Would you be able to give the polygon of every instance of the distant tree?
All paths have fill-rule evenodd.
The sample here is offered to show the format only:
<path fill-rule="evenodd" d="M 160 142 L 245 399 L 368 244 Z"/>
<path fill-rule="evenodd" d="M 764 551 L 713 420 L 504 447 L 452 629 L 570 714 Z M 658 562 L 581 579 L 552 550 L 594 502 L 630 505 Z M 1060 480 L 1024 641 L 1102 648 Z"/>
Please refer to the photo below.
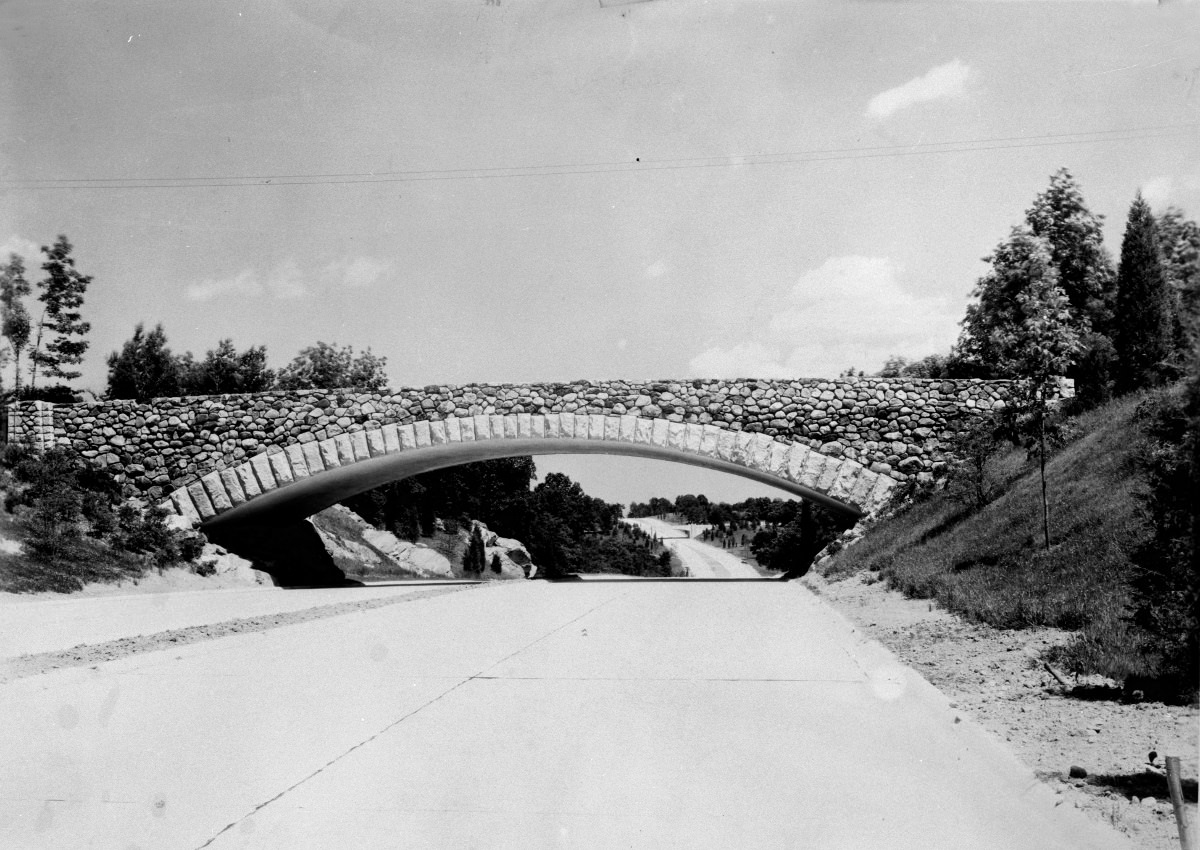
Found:
<path fill-rule="evenodd" d="M 999 281 L 1020 280 L 1023 284 L 1014 288 L 1013 321 L 994 327 L 987 343 L 1007 377 L 1016 378 L 1016 390 L 1011 401 L 1011 421 L 1018 431 L 1028 436 L 1027 448 L 1038 457 L 1041 480 L 1042 515 L 1045 547 L 1050 548 L 1049 515 L 1045 469 L 1048 441 L 1048 423 L 1056 388 L 1056 381 L 1081 350 L 1081 333 L 1071 313 L 1068 299 L 1058 283 L 1058 274 L 1045 240 L 1019 228 L 1015 231 L 994 266 L 993 273 Z"/>
<path fill-rule="evenodd" d="M 17 253 L 11 253 L 8 264 L 0 268 L 0 332 L 7 341 L 14 361 L 14 395 L 20 396 L 21 384 L 21 355 L 28 345 L 31 332 L 31 322 L 29 314 L 22 300 L 31 293 L 31 286 L 25 276 L 24 260 Z"/>
<path fill-rule="evenodd" d="M 134 399 L 142 401 L 157 397 L 179 395 L 179 378 L 177 361 L 167 346 L 165 333 L 160 323 L 149 334 L 145 334 L 143 324 L 138 322 L 132 338 L 125 342 L 120 352 L 112 352 L 108 358 L 108 381 L 105 396 L 111 399 Z"/>
<path fill-rule="evenodd" d="M 473 525 L 467 548 L 462 557 L 462 568 L 464 573 L 482 574 L 486 567 L 486 551 L 479 525 Z"/>
<path fill-rule="evenodd" d="M 1172 352 L 1173 323 L 1170 298 L 1160 256 L 1155 221 L 1150 209 L 1139 191 L 1130 209 L 1123 241 L 1118 278 L 1117 301 L 1118 322 L 1115 329 L 1114 340 L 1117 361 L 1115 386 L 1120 394 L 1161 383 L 1165 375 L 1166 364 Z"/>
<path fill-rule="evenodd" d="M 352 346 L 338 347 L 336 343 L 330 344 L 319 342 L 314 346 L 303 349 L 297 357 L 279 372 L 277 383 L 281 389 L 328 389 L 351 388 L 373 390 L 385 389 L 388 385 L 388 378 L 385 370 L 386 358 L 373 355 L 370 349 L 355 357 Z"/>
<path fill-rule="evenodd" d="M 891 355 L 887 359 L 881 369 L 876 373 L 876 377 L 885 378 L 895 378 L 900 376 L 905 368 L 909 363 L 908 358 L 898 355 Z"/>
<path fill-rule="evenodd" d="M 275 382 L 275 375 L 266 365 L 266 350 L 264 346 L 251 347 L 239 353 L 230 338 L 219 340 L 217 347 L 208 351 L 203 360 L 197 361 L 189 353 L 180 358 L 178 362 L 182 392 L 187 395 L 212 395 L 262 392 L 270 388 Z"/>
<path fill-rule="evenodd" d="M 84 338 L 90 329 L 90 324 L 82 320 L 81 308 L 86 290 L 93 278 L 82 274 L 75 268 L 75 261 L 71 254 L 72 246 L 65 235 L 60 235 L 52 246 L 43 246 L 41 250 L 47 257 L 41 268 L 48 274 L 38 285 L 42 291 L 38 298 L 45 306 L 37 326 L 34 346 L 31 355 L 30 386 L 35 388 L 38 372 L 47 377 L 68 381 L 78 378 L 81 372 L 67 368 L 80 363 L 90 343 Z M 49 341 L 43 342 L 44 334 L 48 331 L 54 335 Z"/>
<path fill-rule="evenodd" d="M 503 568 L 499 553 L 494 553 L 492 557 L 490 566 L 493 573 L 498 575 L 502 573 Z"/>

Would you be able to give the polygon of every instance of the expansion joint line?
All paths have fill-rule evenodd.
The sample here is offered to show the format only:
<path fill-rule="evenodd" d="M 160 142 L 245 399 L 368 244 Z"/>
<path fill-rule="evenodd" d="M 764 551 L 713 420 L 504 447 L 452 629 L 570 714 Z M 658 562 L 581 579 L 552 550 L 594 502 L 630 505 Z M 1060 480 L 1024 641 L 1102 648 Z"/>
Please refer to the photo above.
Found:
<path fill-rule="evenodd" d="M 629 595 L 629 590 L 597 604 L 575 617 L 563 623 L 479 671 L 461 680 L 335 757 L 270 798 L 256 805 L 244 815 L 231 822 L 198 847 L 197 850 L 209 847 L 220 837 L 259 812 L 361 748 L 379 738 L 400 724 L 474 680 L 495 678 L 485 675 L 490 671 L 612 602 Z"/>

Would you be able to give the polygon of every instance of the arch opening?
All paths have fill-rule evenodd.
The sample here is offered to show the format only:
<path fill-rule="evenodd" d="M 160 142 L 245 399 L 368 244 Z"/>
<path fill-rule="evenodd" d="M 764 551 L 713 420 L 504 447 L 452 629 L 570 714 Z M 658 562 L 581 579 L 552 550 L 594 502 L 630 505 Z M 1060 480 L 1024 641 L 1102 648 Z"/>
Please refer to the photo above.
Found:
<path fill-rule="evenodd" d="M 556 439 L 516 438 L 492 441 L 450 443 L 363 460 L 302 479 L 265 493 L 206 520 L 201 527 L 206 531 L 217 531 L 235 525 L 288 522 L 303 519 L 342 500 L 393 481 L 423 473 L 473 462 L 507 457 L 564 454 L 608 454 L 663 460 L 716 470 L 770 485 L 827 507 L 852 519 L 860 518 L 864 511 L 857 506 L 791 480 L 727 460 L 691 454 L 672 448 L 646 444 L 599 442 L 580 439 Z"/>

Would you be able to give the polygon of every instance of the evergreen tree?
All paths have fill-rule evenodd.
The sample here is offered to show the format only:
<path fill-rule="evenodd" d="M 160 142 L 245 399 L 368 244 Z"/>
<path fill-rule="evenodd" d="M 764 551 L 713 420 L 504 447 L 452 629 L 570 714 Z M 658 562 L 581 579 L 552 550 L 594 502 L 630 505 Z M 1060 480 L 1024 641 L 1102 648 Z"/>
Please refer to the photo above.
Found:
<path fill-rule="evenodd" d="M 85 291 L 93 279 L 77 271 L 71 252 L 73 247 L 65 235 L 60 235 L 52 246 L 43 246 L 41 250 L 46 256 L 46 262 L 41 266 L 48 276 L 38 283 L 42 291 L 38 298 L 45 304 L 43 315 L 38 324 L 35 344 L 31 356 L 31 388 L 36 386 L 36 378 L 39 371 L 45 376 L 67 381 L 79 377 L 80 372 L 66 368 L 80 363 L 90 343 L 84 338 L 90 329 L 90 324 L 82 320 L 80 311 Z M 44 331 L 52 332 L 55 336 L 43 345 Z"/>
<path fill-rule="evenodd" d="M 502 573 L 502 564 L 499 553 L 494 553 L 491 562 L 491 569 L 493 573 L 498 575 Z"/>
<path fill-rule="evenodd" d="M 1148 205 L 1139 191 L 1130 209 L 1123 241 L 1118 275 L 1117 312 L 1113 340 L 1117 358 L 1115 388 L 1120 394 L 1160 383 L 1164 376 L 1167 361 L 1171 353 L 1172 323 L 1169 295 L 1160 257 L 1155 220 Z"/>
<path fill-rule="evenodd" d="M 0 268 L 0 333 L 8 342 L 14 362 L 14 395 L 20 396 L 21 364 L 21 355 L 28 344 L 31 332 L 31 324 L 30 317 L 23 303 L 23 298 L 30 294 L 31 287 L 25 276 L 24 260 L 19 255 L 12 253 L 6 266 Z"/>
<path fill-rule="evenodd" d="M 133 399 L 144 401 L 152 398 L 178 395 L 180 388 L 177 362 L 167 347 L 165 333 L 160 323 L 149 334 L 145 334 L 143 323 L 137 323 L 133 337 L 125 342 L 120 352 L 110 353 L 108 360 L 108 381 L 106 397 L 110 399 Z"/>
<path fill-rule="evenodd" d="M 1200 318 L 1200 227 L 1195 220 L 1186 219 L 1180 209 L 1171 207 L 1156 220 L 1163 270 L 1166 277 L 1173 316 L 1171 365 L 1176 373 L 1186 373 L 1193 354 L 1188 325 Z"/>
<path fill-rule="evenodd" d="M 482 574 L 487 567 L 486 550 L 479 525 L 473 524 L 467 548 L 462 556 L 462 568 L 464 573 Z"/>

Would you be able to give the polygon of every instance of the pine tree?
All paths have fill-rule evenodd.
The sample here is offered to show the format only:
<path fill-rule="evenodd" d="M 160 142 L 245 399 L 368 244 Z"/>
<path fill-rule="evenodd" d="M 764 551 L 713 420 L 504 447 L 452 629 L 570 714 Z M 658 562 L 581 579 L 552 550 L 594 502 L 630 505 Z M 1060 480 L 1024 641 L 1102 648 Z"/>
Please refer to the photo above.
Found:
<path fill-rule="evenodd" d="M 494 553 L 491 562 L 491 568 L 492 572 L 498 575 L 502 573 L 502 564 L 499 553 Z"/>
<path fill-rule="evenodd" d="M 22 299 L 30 294 L 31 287 L 25 276 L 24 260 L 19 255 L 11 253 L 8 264 L 0 269 L 0 332 L 8 341 L 14 362 L 14 395 L 19 397 L 21 384 L 21 355 L 28 344 L 31 332 L 31 321 Z"/>
<path fill-rule="evenodd" d="M 1156 219 L 1163 270 L 1166 277 L 1173 316 L 1171 366 L 1178 375 L 1186 373 L 1194 355 L 1191 328 L 1200 318 L 1200 227 L 1195 220 L 1186 219 L 1180 209 L 1172 207 Z"/>
<path fill-rule="evenodd" d="M 477 524 L 473 524 L 467 548 L 464 552 L 462 558 L 462 568 L 464 573 L 482 574 L 487 566 L 486 549 L 480 529 Z"/>
<path fill-rule="evenodd" d="M 31 356 L 30 386 L 35 388 L 38 371 L 47 377 L 68 381 L 80 376 L 81 372 L 66 368 L 80 363 L 89 345 L 84 337 L 90 331 L 90 324 L 82 320 L 80 309 L 85 291 L 93 278 L 82 274 L 75 268 L 75 260 L 70 254 L 73 247 L 65 235 L 60 235 L 52 246 L 41 246 L 47 261 L 41 266 L 48 276 L 38 284 L 42 291 L 38 298 L 45 306 L 42 317 L 38 323 L 35 344 Z M 44 331 L 52 332 L 55 336 L 43 345 Z"/>
<path fill-rule="evenodd" d="M 1118 276 L 1115 329 L 1113 338 L 1117 359 L 1115 387 L 1118 393 L 1126 393 L 1160 383 L 1164 376 L 1166 363 L 1171 353 L 1172 325 L 1169 296 L 1159 250 L 1156 224 L 1150 208 L 1139 191 L 1130 209 L 1123 241 Z"/>

